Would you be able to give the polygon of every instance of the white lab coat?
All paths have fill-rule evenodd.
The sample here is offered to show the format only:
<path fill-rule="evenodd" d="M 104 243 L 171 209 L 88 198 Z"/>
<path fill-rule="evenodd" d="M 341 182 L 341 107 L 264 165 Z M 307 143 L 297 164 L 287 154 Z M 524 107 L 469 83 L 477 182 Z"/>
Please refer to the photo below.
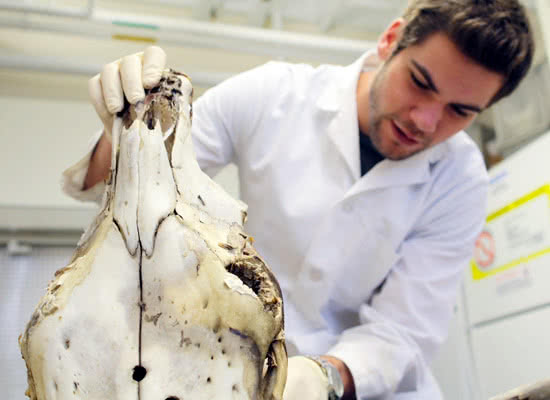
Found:
<path fill-rule="evenodd" d="M 373 54 L 366 54 L 351 66 L 309 66 L 272 62 L 232 78 L 206 93 L 194 104 L 193 131 L 196 153 L 202 168 L 210 174 L 231 161 L 238 165 L 242 199 L 250 206 L 246 231 L 256 238 L 255 245 L 276 274 L 284 293 L 286 334 L 290 353 L 321 354 L 328 353 L 344 360 L 352 372 L 359 399 L 439 399 L 441 395 L 428 366 L 438 346 L 445 338 L 463 268 L 467 265 L 473 244 L 484 222 L 487 176 L 482 157 L 474 144 L 463 131 L 442 143 L 402 161 L 383 160 L 361 178 L 360 173 L 359 142 L 355 90 L 360 71 L 378 61 Z M 86 159 L 66 174 L 66 187 L 75 194 L 86 165 Z"/>

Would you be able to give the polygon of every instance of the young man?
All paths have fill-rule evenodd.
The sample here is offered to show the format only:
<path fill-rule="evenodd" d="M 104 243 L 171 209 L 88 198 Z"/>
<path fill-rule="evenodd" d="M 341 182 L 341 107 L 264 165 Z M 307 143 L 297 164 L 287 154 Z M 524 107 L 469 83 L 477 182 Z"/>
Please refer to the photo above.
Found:
<path fill-rule="evenodd" d="M 274 271 L 282 287 L 285 300 L 287 342 L 290 354 L 319 355 L 323 357 L 290 357 L 285 400 L 341 398 L 350 399 L 439 399 L 441 395 L 428 366 L 439 345 L 445 338 L 461 274 L 470 257 L 473 244 L 484 223 L 487 177 L 480 152 L 463 131 L 481 111 L 513 91 L 528 70 L 533 54 L 533 41 L 524 11 L 517 0 L 412 0 L 402 18 L 393 22 L 380 37 L 377 48 L 348 67 L 327 66 L 313 67 L 273 62 L 234 77 L 205 93 L 194 105 L 193 136 L 200 165 L 210 174 L 231 161 L 239 166 L 242 199 L 250 205 L 247 229 L 256 239 L 257 247 Z M 109 130 L 113 114 L 122 108 L 124 94 L 132 104 L 144 98 L 143 88 L 155 85 L 167 59 L 162 49 L 154 47 L 106 66 L 101 74 L 90 81 L 91 99 L 105 125 L 105 132 L 92 154 L 66 173 L 66 187 L 77 197 L 90 198 L 102 191 L 100 182 L 108 173 L 110 153 Z"/>

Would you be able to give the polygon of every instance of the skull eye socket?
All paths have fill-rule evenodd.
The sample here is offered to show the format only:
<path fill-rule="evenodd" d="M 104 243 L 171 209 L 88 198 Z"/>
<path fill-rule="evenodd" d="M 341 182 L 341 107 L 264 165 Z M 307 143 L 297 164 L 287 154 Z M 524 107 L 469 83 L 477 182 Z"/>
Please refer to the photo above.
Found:
<path fill-rule="evenodd" d="M 252 290 L 263 304 L 265 310 L 273 313 L 273 317 L 282 317 L 282 297 L 278 284 L 272 282 L 276 282 L 274 277 L 265 264 L 257 255 L 240 258 L 239 259 L 225 266 L 226 271 L 238 277 L 243 284 Z"/>
<path fill-rule="evenodd" d="M 253 265 L 249 265 L 243 262 L 236 262 L 226 266 L 226 270 L 230 273 L 237 276 L 243 283 L 243 284 L 247 286 L 257 295 L 259 294 L 261 287 L 261 282 L 258 277 L 254 270 Z"/>

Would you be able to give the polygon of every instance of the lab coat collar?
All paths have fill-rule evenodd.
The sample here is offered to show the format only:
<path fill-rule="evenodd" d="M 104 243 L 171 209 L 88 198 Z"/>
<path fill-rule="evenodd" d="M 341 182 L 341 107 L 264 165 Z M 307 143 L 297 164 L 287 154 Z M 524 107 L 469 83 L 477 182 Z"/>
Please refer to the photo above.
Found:
<path fill-rule="evenodd" d="M 405 185 L 421 184 L 429 181 L 434 166 L 445 157 L 449 150 L 447 141 L 445 141 L 405 159 L 397 161 L 386 159 L 378 163 L 353 186 L 346 196 L 349 197 L 368 190 L 386 188 Z"/>
<path fill-rule="evenodd" d="M 340 79 L 336 79 L 334 84 L 327 86 L 316 105 L 320 113 L 327 115 L 330 119 L 328 123 L 328 135 L 346 161 L 349 170 L 353 177 L 355 184 L 348 196 L 365 190 L 402 185 L 408 185 L 426 182 L 430 178 L 431 166 L 443 158 L 448 151 L 448 145 L 446 141 L 403 160 L 395 161 L 386 159 L 377 164 L 370 172 L 361 178 L 360 165 L 359 133 L 356 98 L 356 89 L 359 76 L 362 71 L 375 69 L 380 65 L 380 61 L 375 51 L 371 50 L 362 55 L 357 61 L 346 67 L 339 73 Z"/>
<path fill-rule="evenodd" d="M 359 76 L 364 67 L 375 68 L 379 61 L 375 51 L 371 50 L 362 55 L 359 59 L 352 64 L 343 68 L 325 89 L 317 101 L 316 106 L 322 116 L 320 120 L 327 120 L 328 136 L 333 142 L 345 160 L 354 181 L 358 180 L 360 175 L 359 133 L 357 112 L 356 91 Z"/>
<path fill-rule="evenodd" d="M 326 112 L 337 112 L 342 111 L 353 105 L 356 113 L 356 92 L 357 84 L 360 73 L 364 70 L 371 70 L 376 68 L 381 63 L 374 49 L 365 53 L 353 63 L 345 67 L 339 72 L 340 78 L 336 80 L 330 85 L 328 85 L 316 103 L 317 108 Z"/>

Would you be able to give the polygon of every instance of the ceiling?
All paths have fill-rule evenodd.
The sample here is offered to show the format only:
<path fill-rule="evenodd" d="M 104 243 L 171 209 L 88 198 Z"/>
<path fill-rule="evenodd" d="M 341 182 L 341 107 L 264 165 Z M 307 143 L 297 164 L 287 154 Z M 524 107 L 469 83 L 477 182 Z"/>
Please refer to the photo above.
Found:
<path fill-rule="evenodd" d="M 59 92 L 66 86 L 67 97 L 74 97 L 73 93 L 81 93 L 83 101 L 86 91 L 82 89 L 84 79 L 100 71 L 102 65 L 124 55 L 139 51 L 151 43 L 157 43 L 167 50 L 171 65 L 187 72 L 193 77 L 197 93 L 234 74 L 273 59 L 287 60 L 292 62 L 348 64 L 368 49 L 374 47 L 378 36 L 388 24 L 404 10 L 408 0 L 108 0 L 0 0 L 0 78 L 3 82 L 0 94 L 21 93 L 24 88 L 33 86 L 28 95 L 36 97 L 41 95 L 33 88 L 44 87 L 44 96 L 51 96 L 52 91 L 46 84 L 54 81 Z M 546 61 L 540 26 L 537 21 L 536 5 L 548 0 L 521 0 L 528 8 L 533 19 L 538 42 L 536 64 L 540 65 Z M 507 110 L 515 110 L 520 106 L 532 110 L 530 103 L 531 91 L 525 90 L 523 96 L 511 96 Z M 52 73 L 57 76 L 43 76 L 39 84 L 22 84 L 33 78 L 20 72 L 25 71 Z M 479 120 L 483 127 L 494 129 L 494 116 L 491 112 L 482 114 Z M 71 79 L 58 80 L 60 72 L 64 76 L 83 76 L 78 90 L 66 83 Z M 532 112 L 526 112 L 520 126 L 534 119 Z M 515 131 L 509 123 L 505 133 Z M 538 131 L 540 124 L 529 131 Z M 544 91 L 540 97 L 547 97 Z"/>
<path fill-rule="evenodd" d="M 260 54 L 277 58 L 299 59 L 338 63 L 347 63 L 367 48 L 371 47 L 386 26 L 405 9 L 408 0 L 171 0 L 0 0 L 0 28 L 4 27 L 37 32 L 49 32 L 109 39 L 143 42 L 158 42 L 162 44 L 199 48 L 213 48 L 241 53 Z M 521 0 L 532 10 L 536 0 Z"/>

